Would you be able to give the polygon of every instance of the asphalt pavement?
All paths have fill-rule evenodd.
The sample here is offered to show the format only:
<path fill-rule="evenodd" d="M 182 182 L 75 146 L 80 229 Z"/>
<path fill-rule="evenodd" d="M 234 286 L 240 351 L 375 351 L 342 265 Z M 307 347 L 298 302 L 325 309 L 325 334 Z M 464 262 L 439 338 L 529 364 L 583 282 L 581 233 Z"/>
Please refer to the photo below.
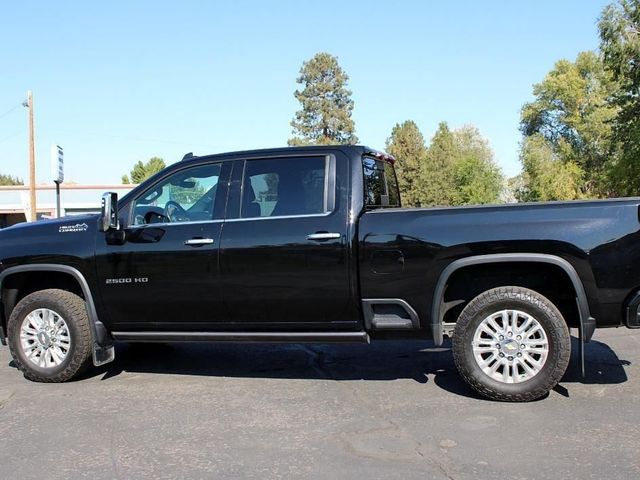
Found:
<path fill-rule="evenodd" d="M 246 478 L 377 479 L 635 479 L 640 477 L 640 332 L 618 329 L 598 331 L 586 350 L 587 376 L 581 379 L 576 353 L 562 382 L 546 398 L 527 404 L 509 404 L 483 400 L 470 391 L 457 375 L 449 348 L 435 348 L 428 342 L 381 342 L 370 345 L 236 345 L 228 344 L 118 345 L 115 363 L 90 371 L 77 381 L 65 384 L 38 384 L 27 381 L 13 365 L 7 347 L 0 347 L 0 479 L 37 479 Z"/>

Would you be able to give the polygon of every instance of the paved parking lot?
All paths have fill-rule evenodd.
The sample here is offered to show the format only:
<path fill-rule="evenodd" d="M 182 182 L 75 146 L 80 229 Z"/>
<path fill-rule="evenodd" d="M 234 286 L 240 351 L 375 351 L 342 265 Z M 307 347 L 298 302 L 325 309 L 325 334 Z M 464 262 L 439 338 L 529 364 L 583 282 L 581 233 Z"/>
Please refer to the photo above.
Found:
<path fill-rule="evenodd" d="M 331 478 L 463 479 L 640 478 L 640 332 L 619 329 L 598 332 L 587 348 L 588 377 L 582 380 L 575 360 L 559 386 L 547 398 L 528 404 L 502 404 L 479 399 L 458 379 L 449 348 L 434 349 L 429 343 L 398 342 L 351 346 L 259 345 L 119 345 L 116 363 L 93 371 L 77 382 L 59 385 L 28 383 L 12 365 L 7 348 L 0 348 L 0 478 L 40 479 L 93 478 Z"/>

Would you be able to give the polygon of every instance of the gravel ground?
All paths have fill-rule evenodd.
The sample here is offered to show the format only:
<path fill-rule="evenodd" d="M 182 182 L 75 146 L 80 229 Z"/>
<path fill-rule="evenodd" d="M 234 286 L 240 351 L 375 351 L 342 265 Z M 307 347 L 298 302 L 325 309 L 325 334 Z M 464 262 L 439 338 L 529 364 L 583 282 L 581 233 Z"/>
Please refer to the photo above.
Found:
<path fill-rule="evenodd" d="M 41 479 L 217 478 L 424 479 L 562 479 L 640 479 L 640 455 L 636 452 L 640 439 L 640 332 L 617 329 L 598 331 L 586 350 L 588 377 L 580 378 L 576 354 L 561 384 L 545 398 L 528 404 L 505 404 L 483 400 L 472 393 L 457 376 L 449 348 L 434 348 L 427 342 L 381 342 L 366 346 L 186 344 L 174 345 L 118 345 L 115 363 L 91 371 L 78 381 L 61 385 L 37 384 L 26 381 L 12 365 L 7 347 L 0 348 L 0 478 Z"/>

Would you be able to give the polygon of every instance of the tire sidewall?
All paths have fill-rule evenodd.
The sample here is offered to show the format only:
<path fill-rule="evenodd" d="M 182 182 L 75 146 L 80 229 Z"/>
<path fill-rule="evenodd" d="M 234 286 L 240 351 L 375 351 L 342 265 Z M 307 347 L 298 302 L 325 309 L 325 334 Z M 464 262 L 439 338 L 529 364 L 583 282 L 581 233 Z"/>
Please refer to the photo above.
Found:
<path fill-rule="evenodd" d="M 15 359 L 16 358 L 21 362 L 24 368 L 30 370 L 39 377 L 48 378 L 53 378 L 59 375 L 67 369 L 72 362 L 74 357 L 77 353 L 77 340 L 79 337 L 78 324 L 73 313 L 72 314 L 63 302 L 51 296 L 38 292 L 29 295 L 19 302 L 9 318 L 8 327 L 9 346 Z M 70 338 L 70 348 L 65 358 L 61 364 L 54 367 L 44 368 L 37 365 L 27 358 L 22 348 L 20 337 L 20 332 L 22 324 L 27 315 L 40 308 L 46 308 L 52 310 L 61 316 L 64 320 L 69 330 Z"/>
<path fill-rule="evenodd" d="M 561 360 L 563 344 L 570 341 L 568 330 L 565 323 L 560 314 L 549 301 L 547 305 L 540 299 L 519 293 L 509 298 L 501 297 L 497 300 L 488 302 L 473 312 L 463 312 L 463 317 L 466 313 L 467 318 L 461 320 L 466 323 L 464 330 L 456 333 L 455 343 L 463 360 L 458 366 L 474 381 L 487 387 L 491 390 L 500 392 L 505 395 L 519 395 L 523 393 L 543 389 L 548 390 L 561 379 L 557 378 L 558 365 Z M 549 352 L 544 366 L 534 377 L 519 383 L 510 384 L 501 382 L 492 378 L 482 371 L 474 356 L 472 345 L 475 332 L 481 322 L 490 315 L 502 310 L 520 310 L 532 316 L 543 328 L 549 342 Z M 558 328 L 560 322 L 564 328 Z"/>

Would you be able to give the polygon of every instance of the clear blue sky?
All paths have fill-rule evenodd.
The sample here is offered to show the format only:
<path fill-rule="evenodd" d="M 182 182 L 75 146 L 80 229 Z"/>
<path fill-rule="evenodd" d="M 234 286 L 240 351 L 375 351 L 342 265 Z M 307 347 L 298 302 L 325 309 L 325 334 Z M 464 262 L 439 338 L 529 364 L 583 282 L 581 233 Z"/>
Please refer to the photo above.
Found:
<path fill-rule="evenodd" d="M 285 145 L 291 131 L 289 123 L 298 106 L 293 96 L 301 63 L 320 50 L 335 54 L 348 74 L 355 104 L 354 117 L 360 142 L 382 149 L 394 124 L 412 118 L 429 139 L 441 120 L 455 128 L 472 122 L 487 137 L 505 174 L 518 174 L 519 111 L 523 103 L 531 99 L 531 89 L 560 58 L 574 59 L 579 51 L 598 48 L 597 19 L 607 1 L 371 1 L 258 1 L 104 2 L 28 1 L 5 2 L 0 9 L 0 115 L 21 102 L 30 88 L 35 97 L 38 181 L 50 180 L 49 146 L 56 142 L 65 148 L 66 179 L 87 183 L 117 183 L 136 161 L 159 155 L 171 164 L 189 151 L 199 154 Z M 19 107 L 0 118 L 0 172 L 27 177 L 27 109 Z"/>

